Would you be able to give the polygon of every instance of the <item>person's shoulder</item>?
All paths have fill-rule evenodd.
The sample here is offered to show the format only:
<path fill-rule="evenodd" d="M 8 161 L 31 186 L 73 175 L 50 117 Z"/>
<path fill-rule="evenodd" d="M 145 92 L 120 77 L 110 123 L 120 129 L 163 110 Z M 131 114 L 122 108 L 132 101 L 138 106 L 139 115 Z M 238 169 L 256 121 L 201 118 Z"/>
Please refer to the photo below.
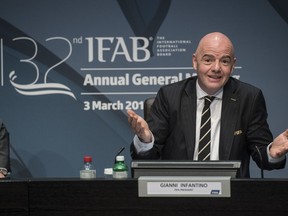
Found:
<path fill-rule="evenodd" d="M 0 119 L 0 133 L 3 134 L 4 132 L 4 135 L 7 131 L 6 127 L 2 119 Z"/>
<path fill-rule="evenodd" d="M 235 78 L 231 77 L 229 81 L 231 86 L 237 91 L 241 91 L 250 92 L 256 92 L 254 93 L 261 91 L 261 89 L 256 86 L 246 82 L 240 80 Z"/>
<path fill-rule="evenodd" d="M 181 90 L 186 87 L 189 82 L 189 84 L 194 82 L 195 84 L 196 82 L 197 77 L 195 76 L 193 77 L 187 78 L 180 81 L 169 84 L 161 87 L 160 89 L 165 91 L 166 90 L 177 90 L 177 89 Z"/>

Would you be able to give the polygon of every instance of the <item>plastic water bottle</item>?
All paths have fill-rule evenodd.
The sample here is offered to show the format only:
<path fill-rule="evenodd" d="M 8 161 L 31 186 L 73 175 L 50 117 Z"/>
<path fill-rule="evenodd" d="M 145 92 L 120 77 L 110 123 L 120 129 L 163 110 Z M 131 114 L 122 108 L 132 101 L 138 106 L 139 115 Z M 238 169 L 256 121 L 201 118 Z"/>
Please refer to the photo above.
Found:
<path fill-rule="evenodd" d="M 120 155 L 119 154 L 116 158 L 116 161 L 113 168 L 113 178 L 118 179 L 123 179 L 128 178 L 128 166 L 125 164 L 124 159 L 125 159 L 124 156 Z"/>
<path fill-rule="evenodd" d="M 91 179 L 96 178 L 96 170 L 93 168 L 92 163 L 92 157 L 90 156 L 84 156 L 83 162 L 84 162 L 83 168 L 84 169 L 80 170 L 80 178 L 87 179 Z"/>

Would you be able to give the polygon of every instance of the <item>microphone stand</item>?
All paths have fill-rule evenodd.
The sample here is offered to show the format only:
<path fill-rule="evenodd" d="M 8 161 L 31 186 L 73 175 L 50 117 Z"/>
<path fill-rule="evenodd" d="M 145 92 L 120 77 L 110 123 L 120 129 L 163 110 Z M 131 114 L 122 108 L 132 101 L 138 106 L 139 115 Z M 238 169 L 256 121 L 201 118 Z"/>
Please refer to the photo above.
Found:
<path fill-rule="evenodd" d="M 260 158 L 261 168 L 260 166 L 261 170 L 261 177 L 263 180 L 264 176 L 263 163 L 263 159 L 259 149 L 258 146 L 255 146 Z"/>

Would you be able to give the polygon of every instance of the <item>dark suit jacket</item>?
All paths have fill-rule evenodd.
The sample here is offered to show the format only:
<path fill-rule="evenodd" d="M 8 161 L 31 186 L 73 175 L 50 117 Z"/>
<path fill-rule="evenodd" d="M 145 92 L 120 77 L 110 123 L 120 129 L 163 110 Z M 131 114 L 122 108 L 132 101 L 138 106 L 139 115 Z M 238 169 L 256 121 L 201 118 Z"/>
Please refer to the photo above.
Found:
<path fill-rule="evenodd" d="M 5 168 L 9 171 L 12 171 L 10 170 L 10 166 L 9 147 L 10 147 L 9 142 L 9 134 L 5 126 L 1 120 L 0 121 L 0 166 L 1 168 Z"/>
<path fill-rule="evenodd" d="M 223 95 L 221 121 L 219 155 L 219 160 L 237 160 L 241 161 L 241 168 L 238 177 L 249 177 L 249 165 L 251 156 L 258 166 L 269 170 L 281 168 L 285 167 L 285 160 L 280 163 L 273 164 L 268 162 L 266 148 L 273 140 L 267 121 L 267 114 L 265 101 L 261 90 L 248 84 L 242 82 L 231 77 L 224 88 Z M 147 121 L 152 132 L 155 138 L 155 144 L 153 148 L 147 152 L 137 155 L 133 145 L 131 145 L 131 154 L 133 159 L 151 159 L 174 160 L 193 160 L 193 156 L 195 148 L 196 114 L 196 104 L 197 100 L 196 91 L 196 83 L 197 77 L 193 77 L 182 81 L 162 87 L 159 91 L 156 97 Z M 257 152 L 256 145 L 261 153 L 261 155 Z"/>

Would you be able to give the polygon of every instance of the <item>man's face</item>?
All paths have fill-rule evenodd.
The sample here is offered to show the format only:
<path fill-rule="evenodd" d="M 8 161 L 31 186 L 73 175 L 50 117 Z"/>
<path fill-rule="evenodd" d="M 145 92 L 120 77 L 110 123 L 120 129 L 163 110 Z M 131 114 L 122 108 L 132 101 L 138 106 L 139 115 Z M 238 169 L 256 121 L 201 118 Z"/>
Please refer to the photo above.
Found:
<path fill-rule="evenodd" d="M 197 71 L 198 77 L 198 81 L 200 86 L 207 94 L 212 95 L 224 86 L 228 80 L 233 70 L 236 60 L 234 57 L 232 44 L 227 39 L 207 39 L 203 41 L 199 46 L 196 53 L 193 56 L 193 68 Z"/>

